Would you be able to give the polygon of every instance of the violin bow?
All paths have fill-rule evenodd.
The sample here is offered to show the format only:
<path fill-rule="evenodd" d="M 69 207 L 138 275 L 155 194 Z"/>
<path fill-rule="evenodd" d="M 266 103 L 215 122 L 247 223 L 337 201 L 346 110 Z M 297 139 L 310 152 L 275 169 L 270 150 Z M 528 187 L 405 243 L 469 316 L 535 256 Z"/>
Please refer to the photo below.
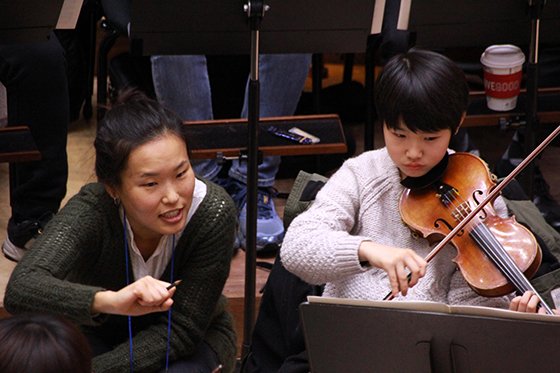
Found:
<path fill-rule="evenodd" d="M 453 239 L 457 233 L 463 229 L 488 203 L 497 197 L 500 192 L 539 154 L 545 149 L 560 132 L 560 125 L 555 130 L 550 133 L 521 163 L 494 188 L 475 208 L 448 233 L 446 237 L 437 244 L 424 259 L 429 262 L 437 255 L 439 251 Z M 545 309 L 551 314 L 553 313 L 549 306 L 543 300 L 538 293 L 536 293 Z M 383 300 L 390 300 L 394 298 L 390 292 Z"/>

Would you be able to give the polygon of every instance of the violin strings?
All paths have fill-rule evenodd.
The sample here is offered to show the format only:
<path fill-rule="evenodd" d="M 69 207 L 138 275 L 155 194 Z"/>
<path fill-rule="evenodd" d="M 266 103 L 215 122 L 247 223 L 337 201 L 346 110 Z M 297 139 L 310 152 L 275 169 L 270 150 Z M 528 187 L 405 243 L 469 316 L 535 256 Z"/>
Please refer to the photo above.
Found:
<path fill-rule="evenodd" d="M 524 292 L 530 290 L 539 298 L 541 306 L 545 309 L 548 314 L 553 314 L 552 310 L 522 272 L 509 254 L 495 236 L 485 224 L 482 222 L 475 225 L 472 230 L 465 229 L 486 254 L 490 257 L 493 262 L 502 272 L 507 279 L 512 282 L 518 291 Z M 454 200 L 459 194 L 455 187 L 449 190 L 454 193 L 455 198 L 450 198 L 447 191 L 440 196 L 445 197 L 442 201 L 447 208 L 452 205 L 454 211 L 464 211 L 463 209 L 459 209 L 459 205 L 454 204 Z M 468 214 L 464 215 L 460 212 L 461 219 L 464 219 Z M 460 204 L 466 204 L 470 208 L 468 202 L 464 201 Z M 494 246 L 494 251 L 490 248 Z M 488 243 L 487 247 L 483 244 Z"/>
<path fill-rule="evenodd" d="M 553 314 L 552 310 L 526 277 L 513 260 L 511 256 L 506 252 L 502 245 L 498 242 L 499 247 L 503 250 L 504 254 L 501 258 L 506 258 L 506 261 L 510 261 L 512 263 L 509 268 L 517 272 L 512 276 L 516 276 L 519 281 L 518 285 L 516 285 L 516 289 L 523 293 L 526 291 L 531 291 L 539 298 L 541 306 L 546 310 L 548 314 Z M 487 231 L 491 238 L 492 239 L 497 241 L 495 237 L 491 232 L 486 225 L 480 224 L 483 231 Z M 512 283 L 516 284 L 513 278 L 508 277 Z"/>
<path fill-rule="evenodd" d="M 514 285 L 519 290 L 523 289 L 525 291 L 532 287 L 517 265 L 501 244 L 495 237 L 485 224 L 480 223 L 473 226 L 473 229 L 469 230 L 469 234 L 487 255 L 491 258 L 493 262 L 500 270 Z M 461 219 L 464 219 L 468 214 L 459 206 L 464 205 L 469 206 L 467 202 L 463 200 L 458 206 L 454 201 L 459 199 L 460 195 L 455 188 L 450 189 L 454 194 L 453 199 L 446 193 L 442 195 L 445 199 L 443 202 L 447 207 L 452 206 L 454 211 L 458 212 Z M 529 288 L 526 284 L 529 283 Z"/>
<path fill-rule="evenodd" d="M 486 254 L 491 258 L 496 265 L 515 286 L 519 290 L 528 291 L 527 284 L 528 282 L 522 272 L 502 245 L 497 240 L 485 224 L 480 224 L 474 228 L 472 236 L 483 249 Z"/>
<path fill-rule="evenodd" d="M 482 224 L 482 230 L 487 232 L 486 234 L 490 236 L 490 239 L 495 240 L 498 246 L 503 252 L 503 258 L 510 263 L 510 268 L 516 269 L 516 275 L 518 276 L 519 280 L 522 284 L 517 288 L 526 291 L 530 290 L 534 292 L 532 293 L 539 294 L 527 278 L 519 268 L 512 258 L 498 241 L 486 225 Z"/>
<path fill-rule="evenodd" d="M 494 263 L 511 282 L 515 285 L 517 289 L 521 289 L 528 290 L 523 285 L 523 279 L 526 280 L 522 273 L 505 249 L 495 237 L 485 224 L 481 223 L 473 226 L 473 229 L 468 232 L 475 241 L 492 260 Z M 464 214 L 462 209 L 458 209 L 461 219 L 464 219 L 468 214 Z M 468 202 L 464 201 L 460 204 L 466 204 L 468 207 Z M 460 195 L 454 190 L 456 197 Z"/>

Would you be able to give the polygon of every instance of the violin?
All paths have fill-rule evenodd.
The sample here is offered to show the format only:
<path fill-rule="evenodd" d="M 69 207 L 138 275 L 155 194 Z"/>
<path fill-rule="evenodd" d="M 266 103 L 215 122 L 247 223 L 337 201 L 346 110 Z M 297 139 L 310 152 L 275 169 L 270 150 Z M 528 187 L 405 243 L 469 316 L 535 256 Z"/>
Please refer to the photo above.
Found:
<path fill-rule="evenodd" d="M 493 208 L 486 206 L 496 198 L 503 188 L 510 183 L 560 132 L 559 126 L 540 144 L 498 185 L 493 182 L 486 164 L 476 156 L 466 153 L 458 153 L 449 157 L 449 163 L 438 181 L 422 188 L 405 190 L 400 202 L 401 216 L 404 222 L 421 236 L 433 241 L 445 235 L 426 257 L 425 261 L 430 262 L 444 246 L 451 242 L 459 253 L 455 260 L 469 285 L 478 293 L 484 296 L 498 296 L 507 294 L 514 289 L 521 293 L 530 290 L 539 298 L 541 307 L 549 314 L 553 314 L 552 310 L 534 288 L 527 278 L 532 276 L 539 267 L 542 255 L 534 237 L 528 230 L 516 222 L 514 218 L 503 219 L 497 216 Z M 429 215 L 428 221 L 418 215 Z M 393 299 L 390 292 L 384 299 Z"/>
<path fill-rule="evenodd" d="M 522 293 L 528 290 L 534 290 L 527 279 L 534 275 L 541 264 L 542 254 L 534 236 L 529 230 L 515 220 L 515 217 L 503 218 L 497 215 L 492 205 L 488 204 L 458 233 L 450 239 L 458 254 L 454 260 L 468 284 L 480 295 L 488 297 L 502 296 L 517 290 Z M 485 163 L 479 158 L 469 153 L 454 153 L 449 156 L 448 164 L 442 177 L 431 185 L 420 189 L 406 189 L 401 196 L 400 211 L 403 221 L 412 231 L 433 243 L 439 241 L 472 211 L 472 207 L 478 205 L 496 185 Z"/>

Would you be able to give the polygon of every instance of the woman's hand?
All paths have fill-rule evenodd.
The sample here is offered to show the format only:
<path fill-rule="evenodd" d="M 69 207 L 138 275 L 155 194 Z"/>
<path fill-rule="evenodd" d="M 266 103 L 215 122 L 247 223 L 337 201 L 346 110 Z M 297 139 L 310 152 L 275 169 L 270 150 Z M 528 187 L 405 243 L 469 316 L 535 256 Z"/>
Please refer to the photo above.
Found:
<path fill-rule="evenodd" d="M 539 297 L 531 291 L 526 291 L 522 296 L 518 296 L 512 299 L 509 309 L 513 311 L 532 313 L 546 314 L 545 308 L 539 307 L 540 301 Z M 555 316 L 560 314 L 557 309 L 553 309 Z"/>
<path fill-rule="evenodd" d="M 358 252 L 360 261 L 366 261 L 371 265 L 381 269 L 385 270 L 388 275 L 390 282 L 392 295 L 395 296 L 400 292 L 403 296 L 406 295 L 409 288 L 417 284 L 418 280 L 425 275 L 427 263 L 423 258 L 410 249 L 401 249 L 377 244 L 370 241 L 363 241 L 360 246 Z M 410 282 L 408 277 L 410 273 Z"/>
<path fill-rule="evenodd" d="M 150 276 L 146 276 L 117 291 L 104 291 L 96 293 L 92 307 L 92 313 L 100 313 L 137 316 L 155 312 L 160 312 L 167 311 L 173 303 L 172 297 L 176 290 L 176 286 L 168 290 L 169 283 L 155 279 Z"/>

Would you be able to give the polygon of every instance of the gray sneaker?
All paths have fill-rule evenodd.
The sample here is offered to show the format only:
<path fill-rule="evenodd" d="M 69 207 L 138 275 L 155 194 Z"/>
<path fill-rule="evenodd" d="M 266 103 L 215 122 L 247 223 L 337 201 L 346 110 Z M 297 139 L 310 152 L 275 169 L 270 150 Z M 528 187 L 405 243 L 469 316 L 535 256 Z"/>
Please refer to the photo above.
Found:
<path fill-rule="evenodd" d="M 42 233 L 44 228 L 48 222 L 53 217 L 53 213 L 47 213 L 36 220 L 26 220 L 20 223 L 15 223 L 11 218 L 8 223 L 8 233 L 6 238 L 2 245 L 2 251 L 5 257 L 15 262 L 19 261 L 30 248 L 37 237 Z"/>
<path fill-rule="evenodd" d="M 16 262 L 20 261 L 26 252 L 26 251 L 32 242 L 30 241 L 28 247 L 19 247 L 14 244 L 10 240 L 8 236 L 2 244 L 2 251 L 5 257 L 10 260 Z"/>

